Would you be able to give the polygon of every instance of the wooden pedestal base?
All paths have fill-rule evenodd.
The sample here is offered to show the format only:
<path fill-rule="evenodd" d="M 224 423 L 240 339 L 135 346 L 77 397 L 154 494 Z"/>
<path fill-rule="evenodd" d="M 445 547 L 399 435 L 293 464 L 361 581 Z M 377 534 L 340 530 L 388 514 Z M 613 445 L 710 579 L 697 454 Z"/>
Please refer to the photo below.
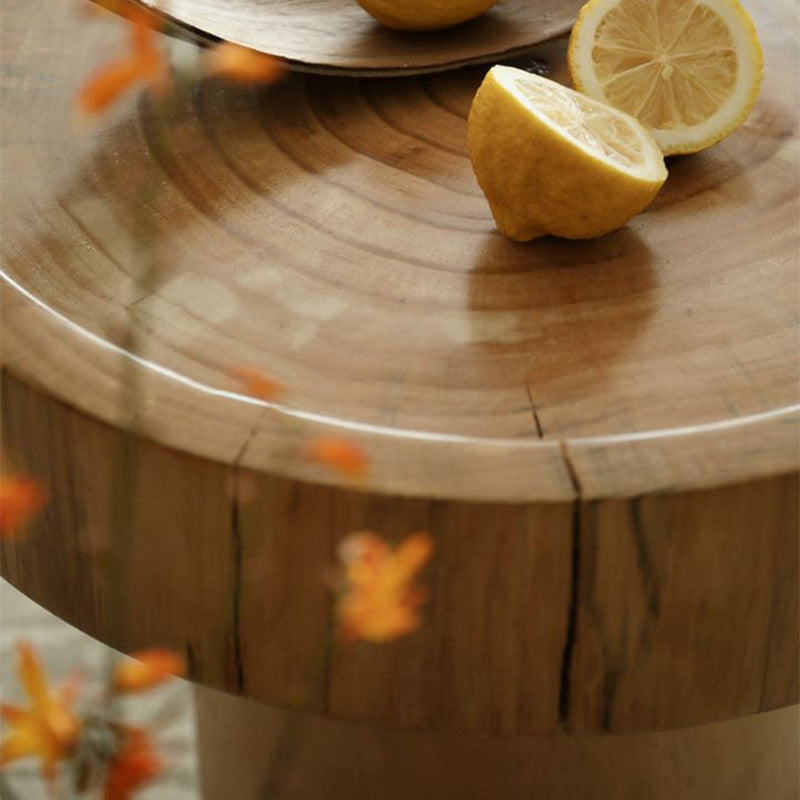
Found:
<path fill-rule="evenodd" d="M 800 794 L 798 771 L 799 719 L 797 706 L 725 722 L 672 731 L 619 736 L 571 736 L 500 738 L 398 732 L 282 711 L 205 688 L 197 688 L 197 706 L 204 800 L 259 800 L 273 749 L 279 740 L 284 751 L 282 792 L 268 797 L 295 800 L 517 800 L 779 800 L 796 800 Z M 279 732 L 288 724 L 291 735 Z"/>

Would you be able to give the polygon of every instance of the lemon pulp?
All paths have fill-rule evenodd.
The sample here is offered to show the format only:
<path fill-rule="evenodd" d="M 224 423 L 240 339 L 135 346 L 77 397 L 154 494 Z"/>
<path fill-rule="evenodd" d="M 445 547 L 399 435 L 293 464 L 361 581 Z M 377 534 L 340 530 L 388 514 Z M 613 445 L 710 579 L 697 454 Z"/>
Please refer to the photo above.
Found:
<path fill-rule="evenodd" d="M 501 232 L 514 239 L 522 241 L 549 234 L 570 238 L 592 238 L 616 229 L 647 206 L 667 177 L 661 152 L 647 131 L 633 117 L 552 81 L 514 68 L 497 66 L 487 74 L 472 103 L 468 126 L 468 145 L 473 168 Z"/>
<path fill-rule="evenodd" d="M 753 23 L 737 0 L 592 0 L 583 7 L 570 39 L 569 64 L 575 87 L 628 113 L 648 127 L 665 153 L 694 152 L 720 140 L 743 122 L 757 98 L 763 73 L 763 56 Z"/>

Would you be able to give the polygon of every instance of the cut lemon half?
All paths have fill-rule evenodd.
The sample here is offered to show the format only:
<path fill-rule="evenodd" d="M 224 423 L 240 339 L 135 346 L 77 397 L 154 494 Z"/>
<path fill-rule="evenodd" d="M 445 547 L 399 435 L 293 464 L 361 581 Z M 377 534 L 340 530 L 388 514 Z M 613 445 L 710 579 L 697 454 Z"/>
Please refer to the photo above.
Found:
<path fill-rule="evenodd" d="M 648 205 L 668 176 L 660 149 L 646 130 L 632 117 L 552 81 L 515 68 L 496 66 L 489 71 L 472 102 L 468 124 L 468 148 L 473 167 L 500 231 L 514 240 L 525 241 L 547 234 L 576 239 L 597 237 L 621 226 Z"/>
<path fill-rule="evenodd" d="M 496 4 L 499 0 L 358 0 L 359 5 L 384 26 L 399 30 L 414 31 L 436 30 L 452 26 L 480 16 Z"/>
<path fill-rule="evenodd" d="M 649 128 L 665 154 L 697 152 L 721 140 L 743 123 L 757 99 L 763 75 L 763 54 L 753 22 L 737 0 L 591 0 L 581 10 L 569 41 L 568 64 L 575 87 L 632 115 Z"/>

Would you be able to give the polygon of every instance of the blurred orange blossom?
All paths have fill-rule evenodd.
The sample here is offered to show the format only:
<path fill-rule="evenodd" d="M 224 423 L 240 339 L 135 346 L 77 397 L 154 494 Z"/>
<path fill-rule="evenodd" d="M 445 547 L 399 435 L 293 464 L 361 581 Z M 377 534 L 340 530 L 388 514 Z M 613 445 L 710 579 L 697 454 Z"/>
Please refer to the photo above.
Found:
<path fill-rule="evenodd" d="M 271 56 L 228 42 L 223 42 L 211 48 L 204 54 L 204 67 L 206 74 L 219 77 L 237 83 L 273 83 L 282 77 L 285 71 L 285 67 L 282 61 Z"/>
<path fill-rule="evenodd" d="M 174 677 L 183 677 L 186 672 L 186 661 L 180 654 L 170 650 L 157 648 L 153 648 L 132 653 L 129 658 L 115 666 L 113 680 L 113 688 L 118 693 L 123 694 L 146 690 L 164 682 Z"/>
<path fill-rule="evenodd" d="M 326 465 L 337 471 L 346 477 L 353 479 L 363 478 L 367 473 L 369 465 L 368 456 L 362 447 L 343 438 L 332 436 L 321 436 L 311 439 L 306 445 L 305 452 L 308 458 Z"/>
<path fill-rule="evenodd" d="M 262 372 L 256 369 L 248 367 L 235 367 L 228 370 L 229 377 L 239 382 L 250 395 L 266 401 L 273 401 L 282 395 L 284 391 L 283 385 L 267 376 Z"/>
<path fill-rule="evenodd" d="M 123 742 L 111 761 L 105 781 L 103 796 L 103 800 L 126 800 L 143 785 L 157 777 L 164 770 L 164 764 L 145 731 L 130 727 L 121 727 Z"/>
<path fill-rule="evenodd" d="M 115 2 L 102 5 L 120 14 L 128 21 L 128 52 L 98 69 L 81 88 L 75 100 L 79 111 L 90 116 L 101 114 L 123 95 L 142 82 L 155 91 L 162 91 L 169 79 L 169 62 L 163 50 L 158 46 L 153 24 L 153 17 L 135 3 L 127 2 Z"/>
<path fill-rule="evenodd" d="M 46 503 L 46 494 L 39 484 L 32 478 L 22 475 L 1 475 L 0 480 L 0 539 L 12 539 L 19 535 L 31 518 L 37 514 Z"/>
<path fill-rule="evenodd" d="M 18 645 L 19 655 L 18 675 L 30 703 L 28 709 L 0 703 L 0 713 L 10 727 L 10 731 L 0 746 L 0 766 L 20 758 L 36 756 L 42 761 L 42 773 L 48 781 L 54 781 L 56 773 L 56 765 L 71 754 L 78 740 L 81 726 L 78 718 L 71 709 L 76 691 L 75 686 L 65 686 L 58 690 L 51 689 L 38 659 L 31 646 L 22 642 Z"/>
<path fill-rule="evenodd" d="M 171 75 L 170 63 L 166 53 L 159 45 L 155 31 L 160 27 L 158 17 L 132 0 L 96 0 L 98 6 L 119 14 L 128 24 L 128 51 L 123 55 L 100 67 L 79 90 L 76 99 L 78 110 L 86 116 L 98 116 L 125 94 L 142 83 L 155 93 L 162 92 L 169 83 Z M 281 78 L 285 71 L 284 64 L 278 59 L 226 41 L 210 48 L 203 56 L 202 65 L 205 74 L 216 76 L 228 81 L 240 83 L 272 83 Z"/>
<path fill-rule="evenodd" d="M 345 588 L 337 603 L 336 610 L 340 634 L 344 641 L 351 642 L 359 639 L 378 643 L 390 641 L 413 632 L 420 624 L 418 609 L 426 601 L 425 591 L 411 583 L 432 555 L 433 541 L 427 533 L 412 533 L 395 549 L 390 548 L 384 540 L 372 532 L 363 531 L 350 534 L 340 544 L 340 557 L 345 569 Z"/>

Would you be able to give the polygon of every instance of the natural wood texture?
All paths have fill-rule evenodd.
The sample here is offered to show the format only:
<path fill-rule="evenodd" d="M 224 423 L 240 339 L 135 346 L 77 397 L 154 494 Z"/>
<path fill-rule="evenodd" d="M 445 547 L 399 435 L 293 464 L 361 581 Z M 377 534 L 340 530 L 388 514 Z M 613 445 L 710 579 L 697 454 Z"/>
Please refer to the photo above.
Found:
<path fill-rule="evenodd" d="M 336 419 L 298 419 L 263 408 L 265 404 L 234 393 L 241 389 L 224 376 L 217 375 L 226 388 L 218 395 L 212 385 L 188 385 L 150 370 L 151 362 L 139 374 L 140 407 L 139 420 L 148 438 L 205 457 L 228 463 L 236 461 L 259 469 L 278 471 L 290 477 L 328 483 L 336 481 L 331 471 L 300 458 L 303 443 L 310 437 L 327 434 L 346 435 L 364 445 L 371 459 L 370 487 L 403 495 L 424 494 L 430 497 L 463 497 L 475 500 L 518 501 L 537 495 L 553 500 L 571 500 L 576 493 L 558 443 L 526 438 L 518 440 L 406 435 L 390 429 L 343 430 Z M 89 341 L 89 355 L 84 337 L 65 325 L 64 321 L 21 297 L 15 289 L 5 286 L 0 296 L 0 316 L 3 326 L 0 352 L 8 369 L 72 404 L 117 426 L 129 424 L 120 402 L 125 365 L 121 352 Z M 29 341 L 29 331 L 37 331 L 42 338 L 41 347 Z"/>
<path fill-rule="evenodd" d="M 361 800 L 415 800 L 428 797 L 440 800 L 528 800 L 541 797 L 547 800 L 768 800 L 796 800 L 800 791 L 797 754 L 800 741 L 798 706 L 730 722 L 661 733 L 602 737 L 521 737 L 513 739 L 401 733 L 290 714 L 200 688 L 197 697 L 201 765 L 205 800 L 257 800 L 280 728 L 288 723 L 296 727 L 297 735 L 287 761 L 285 793 L 294 800 L 337 800 L 343 797 L 357 797 Z"/>
<path fill-rule="evenodd" d="M 552 728 L 558 724 L 558 692 L 569 605 L 571 508 L 561 505 L 540 507 L 456 504 L 384 497 L 354 492 L 333 492 L 312 486 L 292 485 L 242 472 L 240 476 L 255 498 L 242 506 L 239 522 L 243 559 L 240 636 L 244 644 L 242 663 L 244 694 L 283 704 L 303 687 L 307 666 L 313 663 L 330 625 L 331 598 L 322 578 L 330 569 L 339 537 L 349 530 L 375 529 L 396 540 L 414 530 L 435 530 L 437 558 L 430 580 L 434 597 L 424 631 L 388 648 L 360 647 L 337 650 L 327 671 L 306 702 L 335 717 L 378 721 L 397 728 L 510 731 Z"/>
<path fill-rule="evenodd" d="M 789 629 L 800 625 L 796 571 L 798 556 L 798 479 L 793 475 L 780 480 L 764 481 L 696 493 L 658 494 L 626 501 L 611 501 L 583 506 L 578 550 L 575 645 L 572 661 L 569 699 L 571 727 L 581 730 L 627 731 L 690 725 L 731 714 L 738 716 L 763 707 L 777 680 L 786 699 L 798 690 L 797 648 Z M 646 710 L 640 699 L 658 686 Z M 784 658 L 772 663 L 770 655 L 783 650 Z M 690 697 L 692 709 L 674 699 Z M 749 630 L 747 643 L 739 640 L 742 630 Z M 700 642 L 705 656 L 695 657 Z"/>
<path fill-rule="evenodd" d="M 40 477 L 50 498 L 28 539 L 2 545 L 2 574 L 49 610 L 84 631 L 127 652 L 162 642 L 181 648 L 201 681 L 220 687 L 236 687 L 235 653 L 232 646 L 236 571 L 231 530 L 230 468 L 184 456 L 153 444 L 137 448 L 138 468 L 121 465 L 123 438 L 119 431 L 93 422 L 26 387 L 4 378 L 2 386 L 2 437 L 5 463 Z M 124 631 L 111 629 L 108 614 L 111 572 L 109 547 L 110 525 L 119 523 L 114 516 L 115 489 L 123 481 L 131 495 L 133 547 L 125 575 L 130 601 Z"/>
<path fill-rule="evenodd" d="M 524 730 L 550 730 L 559 724 L 559 692 L 569 613 L 571 507 L 563 506 L 514 506 L 416 503 L 406 514 L 388 499 L 370 498 L 365 507 L 374 528 L 395 533 L 418 529 L 434 531 L 437 557 L 428 577 L 432 597 L 426 625 L 420 634 L 387 649 L 363 646 L 343 649 L 334 658 L 328 685 L 327 712 L 333 717 L 378 721 L 393 727 L 422 729 L 471 730 L 512 733 Z M 360 524 L 364 515 L 354 510 L 342 521 L 344 530 Z"/>
<path fill-rule="evenodd" d="M 223 39 L 286 58 L 294 68 L 322 72 L 354 72 L 361 75 L 382 76 L 435 71 L 469 63 L 483 63 L 523 51 L 541 42 L 565 33 L 573 25 L 582 0 L 504 0 L 482 17 L 444 31 L 419 33 L 397 32 L 381 26 L 353 0 L 170 0 L 169 4 L 156 0 L 139 0 L 152 9 L 164 9 L 169 20 L 186 30 L 185 34 L 199 40 Z"/>
<path fill-rule="evenodd" d="M 415 730 L 501 734 L 656 730 L 742 716 L 796 702 L 798 667 L 798 480 L 793 475 L 715 489 L 573 504 L 487 503 L 397 497 L 312 484 L 197 459 L 142 440 L 123 477 L 119 474 L 123 433 L 68 408 L 6 375 L 3 384 L 3 444 L 16 466 L 44 477 L 52 501 L 27 540 L 3 544 L 2 573 L 32 598 L 88 632 L 124 650 L 158 642 L 187 651 L 194 680 L 277 705 L 305 708 L 329 717 Z M 437 554 L 424 579 L 432 595 L 421 632 L 389 646 L 359 645 L 337 650 L 317 672 L 313 666 L 332 627 L 332 596 L 326 584 L 339 540 L 350 530 L 373 529 L 395 539 L 420 528 L 432 532 Z M 130 520 L 134 548 L 125 573 L 128 608 L 124 631 L 111 627 L 108 616 L 110 570 L 107 545 L 113 484 L 122 478 L 131 491 Z"/>
<path fill-rule="evenodd" d="M 498 236 L 465 156 L 465 115 L 482 70 L 379 82 L 296 76 L 275 90 L 240 91 L 207 82 L 181 110 L 164 158 L 153 159 L 151 106 L 132 101 L 93 136 L 76 136 L 68 127 L 71 93 L 117 35 L 111 22 L 88 23 L 54 0 L 36 5 L 13 0 L 4 8 L 3 266 L 12 281 L 3 291 L 3 360 L 15 375 L 107 422 L 120 424 L 119 342 L 129 307 L 143 326 L 146 403 L 139 416 L 148 438 L 196 455 L 314 481 L 330 481 L 327 473 L 291 455 L 309 435 L 335 429 L 363 442 L 374 458 L 370 489 L 414 496 L 515 501 L 627 496 L 666 489 L 711 486 L 797 470 L 798 364 L 797 46 L 786 30 L 793 6 L 751 3 L 768 57 L 763 95 L 746 126 L 706 154 L 670 161 L 671 178 L 651 209 L 616 234 L 588 244 L 545 240 L 522 246 Z M 157 291 L 143 298 L 134 286 L 127 229 L 140 184 L 131 175 L 164 185 L 158 212 L 162 273 Z M 261 368 L 290 387 L 285 403 L 271 410 L 243 395 L 226 371 L 239 364 Z M 532 55 L 564 80 L 563 41 L 540 48 Z"/>
<path fill-rule="evenodd" d="M 481 69 L 383 82 L 297 75 L 273 90 L 234 90 L 206 81 L 181 108 L 165 149 L 154 154 L 152 107 L 145 98 L 122 105 L 108 124 L 82 139 L 69 130 L 70 95 L 116 34 L 108 21 L 90 27 L 61 2 L 7 0 L 3 27 L 2 292 L 3 450 L 12 465 L 43 477 L 52 499 L 26 539 L 2 544 L 2 573 L 37 601 L 121 650 L 161 643 L 187 652 L 194 681 L 273 704 L 338 719 L 431 733 L 509 736 L 483 786 L 492 798 L 527 788 L 589 798 L 608 759 L 620 759 L 631 798 L 660 770 L 664 797 L 737 797 L 720 764 L 740 768 L 750 797 L 788 797 L 784 728 L 759 712 L 797 703 L 798 637 L 797 44 L 786 31 L 791 6 L 753 5 L 768 58 L 764 92 L 748 124 L 711 152 L 670 162 L 671 178 L 653 207 L 623 230 L 595 242 L 513 244 L 497 235 L 464 153 L 465 118 Z M 421 632 L 387 647 L 353 646 L 326 659 L 307 693 L 301 684 L 332 628 L 332 598 L 324 583 L 341 537 L 363 527 L 396 538 L 423 527 L 436 539 L 436 556 L 424 578 L 432 594 Z M 159 280 L 152 293 L 140 291 L 127 230 L 147 181 L 158 181 Z M 322 431 L 346 435 L 365 445 L 373 461 L 368 479 L 355 486 L 301 457 L 303 442 Z M 117 522 L 109 498 L 122 495 L 133 544 L 122 575 L 128 605 L 123 626 L 112 625 L 114 566 L 106 545 Z M 418 740 L 403 758 L 445 759 L 440 786 L 464 787 L 445 765 L 478 754 L 486 741 Z M 673 751 L 658 739 L 596 740 L 585 749 L 580 735 L 664 730 L 748 716 L 710 736 L 690 730 Z M 227 376 L 238 365 L 260 368 L 289 387 L 279 405 L 255 401 Z M 133 358 L 124 347 L 129 315 L 141 331 L 135 412 L 122 402 Z M 564 80 L 564 41 L 539 48 L 534 56 Z M 541 741 L 534 769 L 524 735 L 563 736 Z"/>
<path fill-rule="evenodd" d="M 651 432 L 612 439 L 603 437 L 566 440 L 563 453 L 578 481 L 581 496 L 591 498 L 607 496 L 634 495 L 690 487 L 711 486 L 744 480 L 750 475 L 790 472 L 796 470 L 798 449 L 795 445 L 800 441 L 800 418 L 794 406 L 738 423 L 736 418 L 713 425 L 677 429 L 667 432 Z"/>

